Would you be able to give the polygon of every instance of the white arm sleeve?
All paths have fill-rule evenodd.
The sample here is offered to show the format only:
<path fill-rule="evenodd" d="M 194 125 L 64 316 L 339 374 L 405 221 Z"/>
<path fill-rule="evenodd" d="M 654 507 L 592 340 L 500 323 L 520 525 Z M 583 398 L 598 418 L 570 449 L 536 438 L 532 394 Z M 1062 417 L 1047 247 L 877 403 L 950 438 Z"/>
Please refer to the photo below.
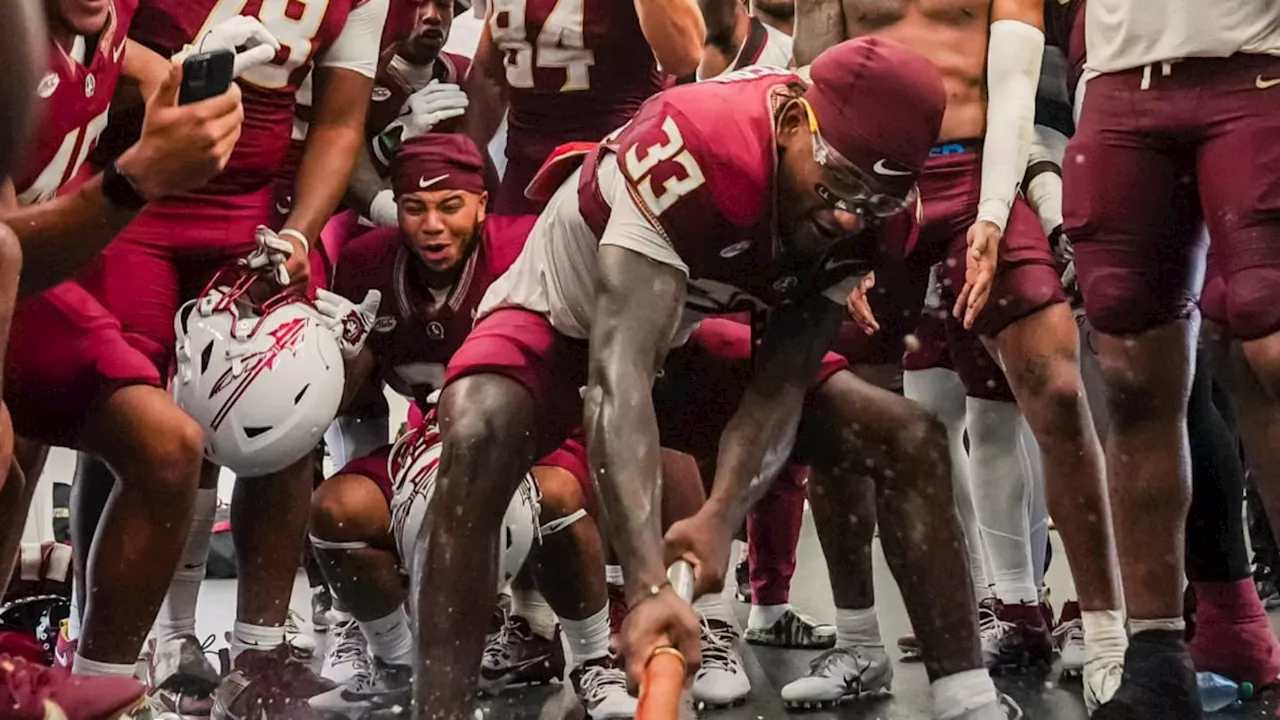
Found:
<path fill-rule="evenodd" d="M 317 62 L 320 67 L 348 69 L 370 78 L 376 77 L 381 37 L 389 6 L 389 0 L 368 0 L 351 11 L 339 36 Z"/>
<path fill-rule="evenodd" d="M 987 64 L 988 88 L 987 128 L 984 140 L 980 198 L 977 219 L 991 221 L 1003 231 L 1026 168 L 1032 139 L 1036 94 L 1045 42 L 1043 31 L 1028 24 L 1012 20 L 999 20 L 991 25 Z"/>

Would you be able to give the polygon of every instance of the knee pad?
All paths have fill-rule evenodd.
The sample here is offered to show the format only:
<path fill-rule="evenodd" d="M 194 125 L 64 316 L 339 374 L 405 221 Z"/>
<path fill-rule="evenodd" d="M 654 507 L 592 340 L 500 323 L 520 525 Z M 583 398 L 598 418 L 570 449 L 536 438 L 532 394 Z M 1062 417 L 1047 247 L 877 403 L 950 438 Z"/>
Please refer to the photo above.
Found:
<path fill-rule="evenodd" d="M 1080 272 L 1080 289 L 1084 299 L 1085 313 L 1091 325 L 1098 331 L 1113 335 L 1125 335 L 1136 334 L 1173 321 L 1190 317 L 1196 309 L 1196 301 L 1181 289 L 1160 287 L 1160 283 L 1131 270 L 1101 267 L 1091 273 Z M 1081 269 L 1081 245 L 1076 246 L 1077 269 Z"/>
<path fill-rule="evenodd" d="M 1280 266 L 1262 266 L 1241 270 L 1233 274 L 1225 283 L 1227 324 L 1233 336 L 1241 340 L 1252 340 L 1265 337 L 1280 330 Z"/>

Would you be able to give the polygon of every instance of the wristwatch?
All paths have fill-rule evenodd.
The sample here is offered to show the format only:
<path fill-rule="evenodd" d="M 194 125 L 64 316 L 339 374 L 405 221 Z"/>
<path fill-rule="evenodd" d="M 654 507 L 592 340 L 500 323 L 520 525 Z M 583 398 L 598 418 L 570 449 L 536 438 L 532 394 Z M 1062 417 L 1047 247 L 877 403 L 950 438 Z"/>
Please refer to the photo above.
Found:
<path fill-rule="evenodd" d="M 118 168 L 116 162 L 112 161 L 103 172 L 102 185 L 103 194 L 109 202 L 121 209 L 133 211 L 141 210 L 148 201 L 142 196 L 133 180 Z"/>

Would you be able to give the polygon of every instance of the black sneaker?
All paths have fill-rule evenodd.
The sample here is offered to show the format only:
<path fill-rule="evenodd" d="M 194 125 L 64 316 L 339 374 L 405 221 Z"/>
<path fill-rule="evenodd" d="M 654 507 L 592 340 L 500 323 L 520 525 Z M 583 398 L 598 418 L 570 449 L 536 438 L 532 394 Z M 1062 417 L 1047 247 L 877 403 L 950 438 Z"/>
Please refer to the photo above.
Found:
<path fill-rule="evenodd" d="M 1091 720 L 1201 720 L 1204 716 L 1198 692 L 1195 670 L 1186 649 L 1181 631 L 1149 630 L 1132 635 L 1126 655 L 1124 670 L 1120 687 L 1110 701 L 1099 707 L 1091 716 Z"/>
<path fill-rule="evenodd" d="M 484 651 L 480 674 L 480 689 L 483 694 L 495 695 L 510 687 L 515 687 L 546 684 L 562 679 L 565 669 L 565 656 L 558 625 L 553 638 L 546 639 L 533 632 L 527 620 L 515 615 L 507 615 L 505 624 L 498 633 L 491 636 Z"/>

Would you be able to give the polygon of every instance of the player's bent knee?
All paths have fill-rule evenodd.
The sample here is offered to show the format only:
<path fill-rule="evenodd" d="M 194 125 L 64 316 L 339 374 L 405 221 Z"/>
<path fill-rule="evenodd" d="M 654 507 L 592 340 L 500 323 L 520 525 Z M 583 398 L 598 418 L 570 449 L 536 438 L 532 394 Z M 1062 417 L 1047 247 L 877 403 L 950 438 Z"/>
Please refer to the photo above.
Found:
<path fill-rule="evenodd" d="M 1185 416 L 1185 402 L 1181 410 L 1175 407 L 1178 403 L 1167 402 L 1168 398 L 1155 383 L 1146 381 L 1114 366 L 1108 367 L 1104 365 L 1102 372 L 1107 389 L 1106 403 L 1113 429 L 1121 432 L 1130 431 L 1159 422 L 1183 423 Z"/>
<path fill-rule="evenodd" d="M 533 471 L 541 496 L 541 519 L 543 523 L 568 516 L 585 509 L 585 499 L 578 479 L 569 471 L 559 467 L 549 466 L 537 466 Z"/>
<path fill-rule="evenodd" d="M 310 519 L 310 533 L 317 538 L 333 542 L 350 542 L 367 541 L 384 536 L 389 532 L 390 514 L 387 502 L 378 486 L 372 479 L 356 474 L 340 474 L 325 480 L 312 496 Z"/>
<path fill-rule="evenodd" d="M 1259 339 L 1280 331 L 1280 286 L 1280 267 L 1256 267 L 1235 272 L 1226 284 L 1226 299 L 1228 324 L 1233 336 L 1244 341 Z"/>

